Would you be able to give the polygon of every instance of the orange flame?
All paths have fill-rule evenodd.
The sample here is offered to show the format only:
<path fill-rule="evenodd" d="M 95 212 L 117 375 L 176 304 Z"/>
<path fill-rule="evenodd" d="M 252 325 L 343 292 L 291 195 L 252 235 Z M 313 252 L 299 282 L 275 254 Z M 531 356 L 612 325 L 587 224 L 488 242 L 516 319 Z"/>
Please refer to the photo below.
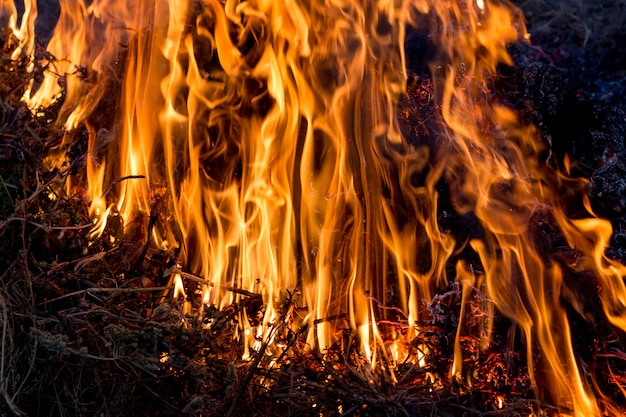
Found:
<path fill-rule="evenodd" d="M 29 56 L 33 54 L 35 41 L 34 25 L 38 14 L 37 3 L 33 0 L 28 0 L 24 1 L 24 9 L 18 26 L 18 13 L 14 2 L 7 0 L 0 0 L 0 23 L 4 27 L 9 28 L 17 40 L 18 44 L 16 48 L 12 51 L 11 59 L 16 60 L 21 55 Z"/>
<path fill-rule="evenodd" d="M 483 291 L 499 310 L 522 330 L 532 378 L 540 395 L 577 416 L 600 415 L 597 402 L 574 357 L 568 319 L 562 304 L 564 267 L 536 245 L 532 226 L 537 213 L 551 213 L 568 243 L 581 254 L 581 261 L 568 269 L 593 273 L 601 288 L 600 297 L 609 321 L 617 328 L 626 330 L 626 268 L 603 255 L 611 232 L 609 223 L 596 218 L 586 201 L 589 219 L 570 220 L 558 196 L 560 184 L 576 182 L 539 161 L 542 145 L 535 128 L 519 123 L 513 111 L 490 100 L 490 81 L 498 65 L 512 63 L 505 45 L 527 36 L 520 12 L 507 1 L 367 0 L 143 1 L 96 0 L 92 2 L 62 0 L 60 20 L 47 49 L 57 58 L 42 84 L 24 98 L 34 111 L 64 97 L 58 123 L 66 131 L 62 146 L 48 158 L 49 166 L 61 167 L 76 130 L 84 127 L 88 137 L 87 180 L 95 236 L 103 232 L 109 212 L 118 212 L 126 224 L 145 222 L 156 205 L 166 218 L 153 228 L 153 241 L 161 248 L 181 247 L 181 265 L 201 278 L 204 302 L 224 308 L 243 297 L 229 287 L 263 295 L 266 310 L 257 329 L 244 316 L 239 330 L 248 356 L 259 338 L 271 342 L 279 305 L 289 289 L 300 289 L 299 305 L 309 309 L 300 326 L 309 325 L 308 344 L 324 351 L 336 341 L 335 331 L 347 325 L 372 366 L 390 363 L 405 354 L 398 343 L 386 344 L 379 323 L 393 314 L 379 307 L 395 303 L 407 319 L 406 341 L 417 336 L 421 301 L 428 300 L 447 282 L 446 267 L 460 243 L 438 226 L 438 181 L 446 179 L 458 214 L 475 214 L 486 236 L 470 242 L 484 269 L 476 272 L 462 262 L 455 267 L 465 306 L 472 291 Z M 445 128 L 438 149 L 413 144 L 401 135 L 396 117 L 397 103 L 406 90 L 405 27 L 427 22 L 440 52 L 431 68 Z M 35 6 L 31 1 L 18 29 L 14 5 L 2 0 L 0 11 L 27 54 L 32 53 Z M 460 322 L 450 375 L 465 379 L 460 344 L 462 326 Z M 185 294 L 182 275 L 175 274 L 176 295 Z M 483 323 L 488 345 L 494 310 Z M 119 100 L 108 94 L 117 87 L 122 91 Z M 59 74 L 65 78 L 64 89 L 58 83 Z"/>

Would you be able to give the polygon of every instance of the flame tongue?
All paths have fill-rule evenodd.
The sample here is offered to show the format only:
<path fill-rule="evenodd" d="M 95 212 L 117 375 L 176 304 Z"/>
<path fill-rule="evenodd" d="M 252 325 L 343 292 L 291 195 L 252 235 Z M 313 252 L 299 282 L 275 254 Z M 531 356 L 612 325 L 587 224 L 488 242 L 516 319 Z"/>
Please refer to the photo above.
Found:
<path fill-rule="evenodd" d="M 452 65 L 447 75 L 442 93 L 443 116 L 451 130 L 452 150 L 442 158 L 447 167 L 445 172 L 461 213 L 473 212 L 480 221 L 486 236 L 485 242 L 475 240 L 470 244 L 480 257 L 485 276 L 484 289 L 502 313 L 518 324 L 524 336 L 532 379 L 538 382 L 541 396 L 572 410 L 574 416 L 600 415 L 594 396 L 579 372 L 573 352 L 569 324 L 563 305 L 563 273 L 573 271 L 565 268 L 555 255 L 539 251 L 547 244 L 537 244 L 535 223 L 548 211 L 552 213 L 570 247 L 578 249 L 586 259 L 584 268 L 594 272 L 603 290 L 600 295 L 609 320 L 623 330 L 624 307 L 616 305 L 615 300 L 624 300 L 624 266 L 605 258 L 604 253 L 611 231 L 607 222 L 594 218 L 578 221 L 569 220 L 561 207 L 561 185 L 554 185 L 554 179 L 564 177 L 539 163 L 541 145 L 533 128 L 521 127 L 510 110 L 479 98 L 489 93 L 489 74 L 495 73 L 497 63 L 510 61 L 502 44 L 516 39 L 515 22 L 507 10 L 496 4 L 481 7 L 471 31 L 463 31 L 451 24 L 452 30 L 441 32 L 437 42 L 444 45 L 460 45 L 447 51 Z M 449 8 L 451 22 L 461 22 L 462 9 Z M 463 279 L 465 295 L 466 272 L 457 274 Z M 573 181 L 565 179 L 562 183 L 572 185 Z M 587 204 L 589 215 L 594 215 Z"/>
<path fill-rule="evenodd" d="M 394 123 L 394 102 L 404 87 L 401 42 L 403 22 L 390 22 L 387 17 L 399 14 L 393 10 L 337 5 L 306 11 L 296 4 L 273 2 L 253 8 L 248 4 L 235 7 L 208 2 L 202 10 L 172 9 L 167 37 L 162 52 L 169 62 L 169 71 L 159 83 L 166 103 L 158 110 L 165 157 L 164 172 L 152 169 L 150 176 L 163 178 L 172 194 L 177 223 L 182 233 L 187 266 L 215 284 L 209 298 L 222 306 L 236 301 L 236 297 L 221 290 L 219 283 L 264 294 L 267 307 L 264 321 L 267 326 L 275 317 L 274 305 L 284 290 L 301 285 L 310 312 L 305 321 L 311 325 L 310 343 L 324 349 L 332 343 L 330 317 L 345 317 L 359 333 L 366 351 L 375 335 L 370 295 L 384 300 L 384 282 L 374 288 L 374 276 L 385 276 L 390 250 L 383 243 L 384 208 L 388 205 L 382 195 L 385 176 L 380 158 L 389 137 L 405 147 Z M 155 143 L 154 123 L 136 133 L 138 143 Z M 337 293 L 349 294 L 347 302 L 332 296 Z M 299 272 L 295 261 L 300 258 L 302 263 Z M 376 33 L 382 26 L 385 36 Z M 123 175 L 138 175 L 131 170 Z"/>
<path fill-rule="evenodd" d="M 57 58 L 55 72 L 66 75 L 65 99 L 59 121 L 66 129 L 64 145 L 70 144 L 79 125 L 88 128 L 88 197 L 95 220 L 94 235 L 104 232 L 108 213 L 119 213 L 127 224 L 141 222 L 157 204 L 165 220 L 155 225 L 152 238 L 161 249 L 180 246 L 183 267 L 202 278 L 202 302 L 223 307 L 239 301 L 242 295 L 226 287 L 262 294 L 266 308 L 257 328 L 250 328 L 247 318 L 242 332 L 248 350 L 258 337 L 270 342 L 280 302 L 294 287 L 302 291 L 298 302 L 309 311 L 298 325 L 309 325 L 308 344 L 323 350 L 335 342 L 334 332 L 348 325 L 370 363 L 392 365 L 390 360 L 377 361 L 380 355 L 402 356 L 397 344 L 390 345 L 378 328 L 379 320 L 398 321 L 397 314 L 380 306 L 395 305 L 406 318 L 408 341 L 416 335 L 420 301 L 429 299 L 446 281 L 446 267 L 458 243 L 438 226 L 438 195 L 434 187 L 443 179 L 448 183 L 455 208 L 461 214 L 474 213 L 486 238 L 469 243 L 483 266 L 480 274 L 461 261 L 455 268 L 465 306 L 473 289 L 484 292 L 522 330 L 532 376 L 542 395 L 582 416 L 599 414 L 597 404 L 577 367 L 561 295 L 565 270 L 550 254 L 541 253 L 533 237 L 533 220 L 538 212 L 550 211 L 569 245 L 578 249 L 586 261 L 569 269 L 592 271 L 602 288 L 600 296 L 610 323 L 625 331 L 623 267 L 604 258 L 611 226 L 599 219 L 571 220 L 563 213 L 557 183 L 569 180 L 538 161 L 542 145 L 534 128 L 521 126 L 511 110 L 491 103 L 489 81 L 499 64 L 512 62 L 505 47 L 526 31 L 514 7 L 505 2 L 431 1 L 226 1 L 182 2 L 126 1 L 61 1 L 62 15 L 48 50 Z M 404 49 L 405 25 L 428 20 L 440 53 L 433 74 L 445 126 L 436 147 L 411 143 L 400 134 L 396 116 L 398 99 L 405 93 L 406 77 Z M 49 73 L 40 87 L 24 97 L 33 109 L 53 103 L 62 93 L 56 76 Z M 28 53 L 32 50 L 33 1 L 18 30 L 14 10 L 3 0 L 1 9 L 10 11 L 9 25 Z M 463 377 L 459 324 L 452 376 Z M 50 166 L 63 165 L 63 148 L 47 160 Z M 109 89 L 120 86 L 120 100 L 110 104 Z M 185 294 L 180 274 L 172 274 L 179 294 Z M 118 105 L 114 120 L 97 114 Z M 77 65 L 90 65 L 72 77 Z M 490 334 L 490 318 L 484 324 Z"/>
<path fill-rule="evenodd" d="M 34 24 L 38 15 L 37 2 L 29 1 L 24 2 L 24 10 L 22 14 L 19 26 L 17 22 L 18 18 L 18 13 L 15 4 L 10 0 L 0 0 L 0 24 L 4 27 L 8 28 L 13 34 L 17 41 L 17 46 L 13 51 L 11 55 L 11 60 L 17 60 L 22 54 L 29 57 L 33 53 L 35 43 Z M 32 65 L 29 69 L 32 70 Z"/>

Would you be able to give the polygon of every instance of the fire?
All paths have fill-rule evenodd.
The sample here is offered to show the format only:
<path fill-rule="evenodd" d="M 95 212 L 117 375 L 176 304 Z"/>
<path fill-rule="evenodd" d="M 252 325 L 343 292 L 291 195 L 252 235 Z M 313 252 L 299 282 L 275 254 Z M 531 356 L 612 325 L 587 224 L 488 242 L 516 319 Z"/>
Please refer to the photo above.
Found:
<path fill-rule="evenodd" d="M 28 1 L 24 3 L 24 10 L 18 27 L 17 19 L 18 15 L 16 5 L 9 0 L 0 0 L 0 22 L 3 26 L 11 30 L 18 42 L 18 45 L 12 53 L 11 59 L 16 60 L 22 54 L 30 55 L 33 53 L 35 41 L 34 24 L 37 17 L 37 8 L 36 3 Z"/>
<path fill-rule="evenodd" d="M 609 223 L 597 218 L 586 201 L 587 219 L 570 219 L 559 195 L 565 185 L 582 183 L 550 167 L 540 156 L 543 146 L 535 127 L 520 123 L 512 110 L 492 99 L 490 83 L 500 64 L 513 64 L 505 45 L 528 37 L 521 14 L 509 1 L 347 0 L 166 1 L 62 0 L 59 22 L 47 49 L 55 58 L 41 85 L 32 85 L 23 99 L 34 112 L 62 100 L 58 125 L 64 133 L 63 142 L 48 158 L 49 167 L 64 167 L 66 149 L 83 129 L 88 138 L 87 183 L 67 183 L 68 190 L 84 189 L 94 220 L 93 237 L 103 234 L 110 215 L 120 215 L 125 225 L 154 223 L 149 238 L 157 249 L 180 250 L 181 268 L 195 276 L 203 291 L 194 305 L 214 305 L 222 309 L 243 299 L 245 292 L 261 295 L 266 309 L 255 327 L 244 313 L 239 334 L 248 356 L 261 340 L 271 344 L 281 303 L 296 289 L 296 303 L 308 312 L 296 324 L 308 328 L 308 346 L 324 351 L 337 341 L 337 332 L 347 327 L 371 366 L 392 367 L 409 353 L 402 347 L 418 335 L 418 322 L 427 318 L 421 303 L 429 300 L 452 278 L 459 282 L 463 301 L 462 318 L 475 290 L 494 302 L 481 324 L 483 350 L 488 346 L 495 309 L 515 323 L 526 345 L 530 374 L 540 396 L 560 406 L 564 414 L 583 416 L 600 415 L 598 400 L 575 360 L 563 297 L 584 316 L 583 310 L 564 288 L 564 274 L 586 271 L 598 282 L 604 313 L 617 329 L 626 330 L 624 266 L 603 255 L 611 232 Z M 404 138 L 396 116 L 398 101 L 406 93 L 407 75 L 404 45 L 407 27 L 426 24 L 439 50 L 431 69 L 443 124 L 436 146 Z M 445 181 L 458 214 L 476 216 L 483 234 L 467 243 L 480 260 L 481 270 L 459 260 L 453 277 L 445 275 L 452 257 L 464 245 L 438 225 L 438 183 Z M 579 254 L 579 261 L 567 266 L 542 251 L 532 232 L 541 218 L 552 218 L 569 246 Z M 0 10 L 27 55 L 33 54 L 36 1 L 28 1 L 19 27 L 13 3 L 3 0 Z M 459 322 L 451 378 L 472 379 L 463 366 L 461 344 L 464 324 Z M 184 312 L 192 313 L 191 293 L 185 291 L 185 274 L 172 273 L 176 296 L 186 297 Z M 400 323 L 395 330 L 386 330 L 383 323 Z M 495 399 L 498 410 L 506 405 L 503 397 Z M 426 366 L 424 351 L 417 366 Z"/>

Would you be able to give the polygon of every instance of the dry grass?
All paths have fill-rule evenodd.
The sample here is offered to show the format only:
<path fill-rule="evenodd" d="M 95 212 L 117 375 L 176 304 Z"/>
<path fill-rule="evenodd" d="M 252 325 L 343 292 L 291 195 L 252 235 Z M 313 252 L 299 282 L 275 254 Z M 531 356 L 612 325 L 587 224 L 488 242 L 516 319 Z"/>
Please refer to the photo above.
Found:
<path fill-rule="evenodd" d="M 536 0 L 520 0 L 515 2 L 523 9 L 528 22 L 529 31 L 534 38 L 545 47 L 559 49 L 556 53 L 574 55 L 583 51 L 593 57 L 604 57 L 612 51 L 623 49 L 625 41 L 624 32 L 626 25 L 626 0 L 602 0 L 594 1 L 578 0 L 558 1 Z"/>
<path fill-rule="evenodd" d="M 242 360 L 243 345 L 233 338 L 244 307 L 251 318 L 264 308 L 258 295 L 245 293 L 242 302 L 222 311 L 200 305 L 198 300 L 191 300 L 192 312 L 187 315 L 168 285 L 167 271 L 175 266 L 176 255 L 146 248 L 149 231 L 129 226 L 130 235 L 112 221 L 100 239 L 88 239 L 90 222 L 85 202 L 77 195 L 66 195 L 64 185 L 71 175 L 80 175 L 81 154 L 74 149 L 65 168 L 47 173 L 41 162 L 57 136 L 53 125 L 33 116 L 16 99 L 29 76 L 22 62 L 3 60 L 0 76 L 3 80 L 1 168 L 4 194 L 0 224 L 0 326 L 2 346 L 0 350 L 0 415 L 35 416 L 160 416 L 345 415 L 396 416 L 494 414 L 498 396 L 508 404 L 501 415 L 527 412 L 535 405 L 523 358 L 510 350 L 507 337 L 496 339 L 488 351 L 478 351 L 478 337 L 464 337 L 463 348 L 467 369 L 474 369 L 473 387 L 449 377 L 461 299 L 459 288 L 453 284 L 428 307 L 437 311 L 432 322 L 422 322 L 420 336 L 408 344 L 411 354 L 399 363 L 386 359 L 373 368 L 359 352 L 356 336 L 348 331 L 323 355 L 307 348 L 306 329 L 294 330 L 291 325 L 294 306 L 288 299 L 281 308 L 282 316 L 273 330 L 278 344 L 270 346 L 262 342 L 249 360 Z M 190 294 L 199 279 L 191 274 L 183 274 Z M 384 324 L 401 333 L 406 330 L 401 321 Z M 10 37 L 5 37 L 4 52 L 11 49 Z M 428 366 L 417 366 L 418 358 L 423 356 Z M 507 329 L 510 323 L 502 321 L 502 329 Z M 432 100 L 428 94 L 418 100 Z M 464 319 L 471 326 L 471 316 Z"/>
<path fill-rule="evenodd" d="M 76 195 L 65 195 L 63 184 L 76 168 L 72 163 L 63 171 L 45 172 L 41 162 L 57 134 L 53 126 L 31 115 L 18 101 L 27 80 L 26 61 L 7 61 L 6 54 L 12 45 L 9 35 L 0 34 L 3 52 L 0 58 L 0 229 L 0 389 L 0 415 L 59 416 L 182 416 L 309 416 L 520 416 L 541 409 L 542 415 L 556 415 L 554 407 L 536 402 L 515 331 L 505 319 L 496 319 L 496 336 L 490 350 L 479 350 L 480 337 L 469 334 L 462 340 L 464 367 L 474 375 L 472 385 L 449 377 L 461 301 L 459 290 L 451 283 L 423 311 L 431 310 L 433 320 L 419 323 L 420 335 L 408 344 L 411 353 L 406 360 L 372 368 L 359 353 L 354 335 L 347 332 L 324 355 L 307 349 L 304 329 L 295 332 L 289 325 L 294 306 L 288 301 L 281 307 L 282 317 L 275 329 L 281 347 L 268 356 L 269 346 L 262 344 L 249 360 L 241 361 L 242 345 L 232 340 L 243 308 L 252 314 L 263 308 L 253 294 L 227 310 L 203 309 L 192 300 L 192 314 L 184 314 L 179 301 L 172 299 L 164 272 L 174 266 L 175 255 L 146 248 L 147 235 L 125 235 L 119 227 L 109 227 L 100 239 L 88 240 L 90 221 L 84 201 Z M 626 1 L 578 1 L 553 3 L 543 0 L 521 1 L 531 20 L 530 31 L 537 36 L 563 38 L 547 45 L 546 49 L 559 44 L 593 54 L 616 47 L 624 25 Z M 606 393 L 618 395 L 625 380 L 620 334 L 614 338 L 597 322 L 593 330 L 604 335 L 597 350 L 607 355 L 597 361 L 587 355 L 580 364 Z M 404 101 L 405 111 L 431 105 L 432 98 L 423 88 Z M 483 302 L 478 293 L 463 322 L 471 328 Z M 426 353 L 426 367 L 416 365 L 416 359 Z M 504 399 L 504 409 L 497 409 L 497 398 Z M 426 127 L 411 126 L 422 134 L 427 134 Z M 581 324 L 576 331 L 581 334 L 589 329 Z M 194 279 L 187 280 L 192 290 Z"/>

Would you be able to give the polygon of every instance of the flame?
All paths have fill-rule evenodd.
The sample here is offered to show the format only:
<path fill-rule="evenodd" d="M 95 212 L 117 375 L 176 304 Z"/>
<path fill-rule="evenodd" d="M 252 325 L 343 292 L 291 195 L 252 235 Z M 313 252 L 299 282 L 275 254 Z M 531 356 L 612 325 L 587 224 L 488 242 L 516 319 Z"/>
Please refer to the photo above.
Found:
<path fill-rule="evenodd" d="M 297 287 L 301 295 L 295 302 L 309 310 L 299 325 L 308 327 L 307 344 L 324 352 L 336 341 L 336 331 L 347 325 L 372 367 L 381 362 L 390 368 L 406 354 L 397 339 L 414 340 L 425 314 L 419 303 L 429 299 L 448 282 L 447 266 L 462 244 L 438 225 L 438 183 L 445 181 L 458 214 L 476 216 L 485 237 L 468 242 L 480 260 L 481 270 L 459 261 L 454 276 L 461 288 L 462 306 L 450 376 L 472 380 L 463 368 L 461 341 L 464 317 L 471 292 L 482 291 L 520 330 L 526 344 L 529 369 L 539 395 L 576 416 L 599 415 L 598 401 L 576 362 L 563 297 L 584 315 L 584 310 L 564 289 L 565 273 L 589 271 L 602 289 L 599 294 L 607 318 L 617 329 L 626 330 L 624 266 L 605 257 L 611 225 L 597 218 L 585 200 L 588 219 L 570 219 L 559 195 L 563 187 L 582 182 L 557 171 L 539 159 L 543 146 L 536 128 L 520 123 L 512 110 L 493 101 L 490 84 L 499 64 L 513 64 L 505 45 L 527 37 L 521 13 L 509 1 L 429 0 L 325 0 L 177 1 L 61 0 L 61 16 L 47 50 L 54 56 L 42 83 L 28 91 L 24 99 L 34 112 L 62 100 L 58 124 L 64 131 L 63 143 L 47 158 L 48 167 L 61 167 L 67 162 L 65 151 L 82 131 L 88 142 L 86 197 L 94 220 L 93 237 L 104 233 L 109 213 L 119 213 L 126 225 L 147 223 L 154 211 L 162 215 L 149 237 L 156 246 L 169 250 L 179 246 L 181 265 L 200 279 L 203 303 L 224 308 L 245 296 L 229 287 L 262 295 L 265 308 L 259 324 L 253 327 L 244 310 L 237 336 L 243 339 L 246 359 L 262 340 L 271 344 L 280 303 Z M 432 64 L 432 75 L 444 125 L 434 147 L 402 137 L 396 115 L 398 101 L 406 92 L 405 27 L 427 24 L 440 53 Z M 549 212 L 569 245 L 581 254 L 579 264 L 563 266 L 550 254 L 543 253 L 533 234 L 537 217 Z M 23 54 L 32 55 L 36 4 L 29 0 L 19 28 L 14 4 L 2 0 L 0 14 L 18 39 Z M 407 331 L 389 344 L 381 322 L 396 322 L 401 315 Z M 489 316 L 482 322 L 483 350 L 489 345 L 495 308 L 486 305 Z M 174 273 L 175 297 L 186 294 L 181 276 Z M 424 346 L 417 363 L 425 367 L 428 356 Z M 497 396 L 496 407 L 501 409 L 506 401 Z M 76 179 L 67 188 L 86 186 Z M 184 312 L 192 312 L 187 299 Z"/>
<path fill-rule="evenodd" d="M 11 0 L 0 0 L 0 24 L 10 30 L 17 41 L 17 46 L 13 51 L 11 55 L 11 60 L 17 60 L 21 55 L 28 56 L 32 55 L 34 51 L 35 39 L 34 27 L 35 21 L 38 15 L 37 3 L 33 0 L 26 0 L 23 5 L 24 9 L 18 23 L 18 14 L 16 6 Z M 32 70 L 32 64 L 29 69 Z"/>

